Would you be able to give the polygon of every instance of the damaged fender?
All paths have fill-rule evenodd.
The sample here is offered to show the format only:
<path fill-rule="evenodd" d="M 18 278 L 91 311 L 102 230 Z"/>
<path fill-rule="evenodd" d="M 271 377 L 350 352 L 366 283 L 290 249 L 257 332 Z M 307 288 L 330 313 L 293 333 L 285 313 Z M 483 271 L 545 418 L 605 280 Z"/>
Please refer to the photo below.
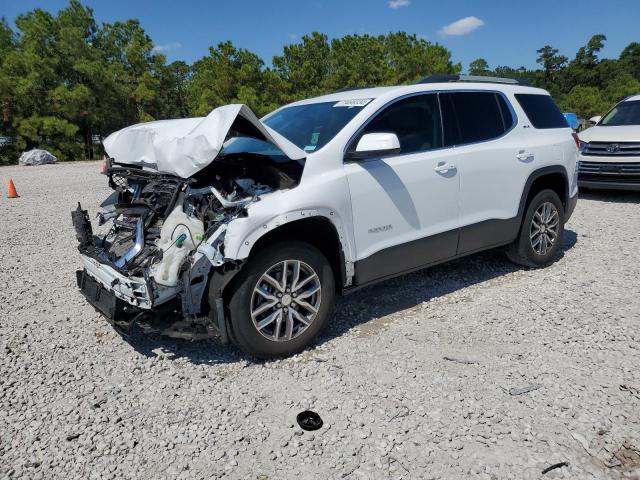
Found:
<path fill-rule="evenodd" d="M 227 225 L 224 242 L 224 249 L 226 257 L 240 260 L 244 260 L 249 257 L 251 250 L 258 240 L 270 232 L 284 225 L 297 221 L 315 217 L 322 217 L 330 222 L 336 230 L 341 247 L 344 260 L 345 276 L 345 287 L 351 285 L 354 273 L 354 269 L 352 260 L 354 253 L 348 239 L 344 223 L 340 217 L 333 209 L 322 207 L 310 208 L 291 211 L 275 216 L 270 216 L 257 220 L 258 213 L 249 207 L 247 218 L 237 218 Z"/>

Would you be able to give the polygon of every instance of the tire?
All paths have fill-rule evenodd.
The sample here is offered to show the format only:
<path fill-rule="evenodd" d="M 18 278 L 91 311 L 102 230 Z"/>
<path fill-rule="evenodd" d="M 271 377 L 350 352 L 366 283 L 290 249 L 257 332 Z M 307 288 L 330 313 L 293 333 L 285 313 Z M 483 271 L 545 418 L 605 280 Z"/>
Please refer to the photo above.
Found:
<path fill-rule="evenodd" d="M 262 359 L 269 359 L 289 356 L 299 352 L 311 344 L 328 323 L 333 308 L 335 296 L 335 283 L 333 271 L 325 256 L 316 248 L 304 242 L 292 241 L 271 245 L 250 258 L 231 286 L 228 307 L 233 342 L 246 353 Z M 285 288 L 282 282 L 282 272 L 287 271 Z M 297 270 L 299 280 L 295 282 Z"/>
<path fill-rule="evenodd" d="M 513 262 L 519 265 L 535 268 L 544 267 L 552 263 L 555 258 L 562 243 L 564 231 L 565 213 L 562 203 L 558 195 L 552 190 L 547 189 L 540 192 L 529 202 L 522 223 L 518 237 L 507 249 L 507 256 Z M 536 224 L 542 228 L 537 229 Z M 548 220 L 543 220 L 544 216 Z"/>

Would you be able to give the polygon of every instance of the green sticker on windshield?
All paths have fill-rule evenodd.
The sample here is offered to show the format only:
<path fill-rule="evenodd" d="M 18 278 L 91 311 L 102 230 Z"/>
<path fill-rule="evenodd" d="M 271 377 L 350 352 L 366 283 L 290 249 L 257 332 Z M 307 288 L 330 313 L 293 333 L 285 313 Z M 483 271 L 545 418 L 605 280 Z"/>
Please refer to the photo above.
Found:
<path fill-rule="evenodd" d="M 317 145 L 319 139 L 320 133 L 321 132 L 315 132 L 311 135 L 310 144 L 313 145 Z"/>

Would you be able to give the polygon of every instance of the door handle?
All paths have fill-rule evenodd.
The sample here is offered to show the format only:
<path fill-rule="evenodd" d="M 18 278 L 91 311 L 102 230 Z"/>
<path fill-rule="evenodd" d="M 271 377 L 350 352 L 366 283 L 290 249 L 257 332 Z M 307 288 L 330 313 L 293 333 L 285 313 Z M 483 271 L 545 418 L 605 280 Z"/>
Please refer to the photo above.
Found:
<path fill-rule="evenodd" d="M 456 165 L 452 164 L 443 163 L 438 165 L 434 168 L 434 171 L 440 173 L 447 173 L 450 171 L 456 170 Z"/>
<path fill-rule="evenodd" d="M 534 155 L 533 153 L 525 151 L 520 151 L 516 156 L 517 159 L 521 161 L 526 161 L 530 159 L 533 159 Z"/>

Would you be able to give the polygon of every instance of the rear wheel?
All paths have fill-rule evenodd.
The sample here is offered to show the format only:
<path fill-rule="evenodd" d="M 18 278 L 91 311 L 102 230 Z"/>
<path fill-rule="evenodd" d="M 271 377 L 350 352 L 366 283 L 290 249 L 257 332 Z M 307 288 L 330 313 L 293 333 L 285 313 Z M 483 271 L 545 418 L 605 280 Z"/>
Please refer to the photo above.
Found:
<path fill-rule="evenodd" d="M 234 341 L 245 352 L 260 358 L 275 358 L 291 355 L 302 350 L 310 344 L 327 324 L 333 307 L 335 292 L 335 283 L 333 273 L 328 261 L 321 252 L 311 245 L 301 242 L 288 242 L 284 244 L 275 244 L 266 248 L 250 259 L 235 279 L 229 302 L 229 310 Z"/>
<path fill-rule="evenodd" d="M 518 237 L 508 248 L 507 255 L 510 260 L 517 264 L 529 267 L 544 267 L 553 262 L 562 242 L 564 230 L 564 209 L 558 196 L 553 190 L 542 190 L 532 199 L 527 208 Z"/>

